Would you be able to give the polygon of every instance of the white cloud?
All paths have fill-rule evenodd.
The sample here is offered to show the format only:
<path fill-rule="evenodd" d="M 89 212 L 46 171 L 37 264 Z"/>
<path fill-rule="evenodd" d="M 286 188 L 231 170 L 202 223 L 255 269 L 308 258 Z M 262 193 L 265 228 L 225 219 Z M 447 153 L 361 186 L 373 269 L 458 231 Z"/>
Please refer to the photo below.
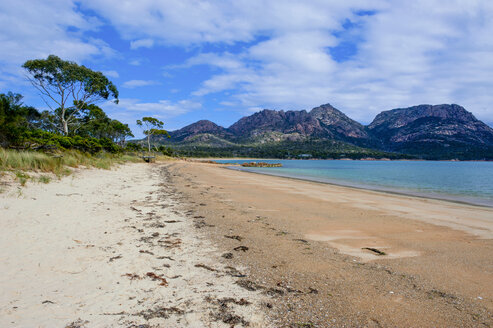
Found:
<path fill-rule="evenodd" d="M 310 108 L 329 101 L 359 121 L 367 122 L 381 110 L 423 103 L 459 103 L 486 121 L 493 121 L 493 78 L 493 37 L 493 2 L 488 0 L 453 0 L 446 3 L 436 0 L 396 1 L 388 0 L 314 0 L 301 2 L 296 0 L 247 0 L 200 2 L 193 0 L 151 0 L 122 3 L 118 0 L 86 0 L 81 4 L 69 1 L 53 0 L 38 2 L 22 0 L 12 4 L 0 1 L 0 72 L 2 83 L 14 80 L 22 71 L 19 67 L 26 59 L 45 57 L 52 52 L 64 58 L 81 61 L 98 56 L 111 56 L 115 51 L 101 40 L 86 37 L 88 31 L 92 31 L 107 20 L 134 49 L 163 45 L 180 47 L 185 50 L 215 49 L 191 58 L 169 69 L 186 69 L 196 65 L 210 65 L 213 73 L 192 94 L 200 96 L 227 91 L 231 95 L 218 100 L 232 107 L 248 108 L 263 107 L 291 109 Z M 357 35 L 356 54 L 339 63 L 330 54 L 329 49 L 347 40 L 352 34 Z M 87 17 L 78 10 L 77 6 L 95 11 L 102 18 Z M 127 87 L 144 86 L 153 81 L 135 80 L 126 82 Z M 352 32 L 337 34 L 347 22 L 353 23 Z M 146 58 L 128 60 L 130 65 L 140 65 Z M 357 11 L 371 10 L 373 15 L 356 15 Z"/>
<path fill-rule="evenodd" d="M 198 102 L 186 99 L 174 101 L 168 100 L 161 100 L 150 102 L 143 101 L 139 99 L 127 98 L 121 98 L 118 104 L 111 102 L 107 102 L 102 105 L 102 108 L 108 113 L 110 117 L 120 120 L 123 122 L 128 123 L 136 137 L 139 138 L 143 137 L 141 129 L 135 124 L 136 120 L 148 116 L 155 117 L 165 122 L 165 129 L 172 130 L 180 128 L 182 125 L 173 125 L 174 118 L 192 111 L 200 110 L 202 108 L 202 104 Z"/>
<path fill-rule="evenodd" d="M 102 72 L 105 76 L 115 78 L 119 78 L 119 73 L 117 71 L 111 70 L 107 70 L 109 71 L 104 71 Z"/>
<path fill-rule="evenodd" d="M 151 80 L 130 80 L 123 83 L 122 87 L 127 88 L 134 88 L 148 86 L 155 85 L 159 84 L 159 82 Z"/>
<path fill-rule="evenodd" d="M 459 103 L 482 119 L 493 121 L 492 101 L 493 75 L 493 39 L 490 34 L 493 29 L 493 3 L 488 1 L 454 1 L 444 6 L 443 2 L 422 0 L 410 2 L 371 2 L 341 5 L 330 2 L 309 2 L 302 4 L 286 2 L 280 7 L 274 2 L 268 4 L 254 17 L 248 16 L 253 6 L 231 5 L 246 19 L 229 30 L 236 31 L 235 38 L 230 34 L 224 35 L 213 29 L 209 31 L 219 42 L 248 41 L 259 35 L 265 36 L 260 41 L 246 47 L 239 54 L 223 53 L 203 53 L 186 61 L 182 67 L 206 64 L 219 69 L 192 94 L 200 96 L 211 93 L 227 91 L 232 93 L 231 99 L 225 99 L 228 104 L 235 103 L 243 108 L 262 107 L 293 109 L 310 108 L 329 101 L 359 121 L 368 122 L 381 110 L 424 103 Z M 345 41 L 334 36 L 345 19 L 351 20 L 360 39 L 354 56 L 343 62 L 336 62 L 327 49 Z M 365 9 L 365 7 L 378 9 L 373 15 L 355 16 L 350 9 Z M 234 15 L 222 19 L 235 22 Z M 220 19 L 217 24 L 227 24 Z M 187 41 L 196 42 L 192 36 Z M 225 8 L 215 8 L 220 12 Z"/>
<path fill-rule="evenodd" d="M 39 100 L 24 76 L 25 72 L 21 66 L 26 60 L 33 59 L 46 58 L 49 54 L 54 54 L 64 59 L 79 62 L 95 58 L 106 58 L 115 56 L 115 51 L 103 40 L 87 36 L 86 32 L 95 32 L 101 25 L 100 19 L 85 16 L 78 11 L 77 6 L 73 1 L 59 0 L 36 1 L 20 0 L 18 1 L 0 1 L 0 80 L 3 80 L 2 89 L 6 88 L 23 94 L 27 103 Z"/>
<path fill-rule="evenodd" d="M 129 64 L 133 66 L 140 66 L 142 64 L 142 60 L 140 59 L 136 59 L 129 61 Z"/>
<path fill-rule="evenodd" d="M 174 101 L 166 100 L 161 100 L 154 102 L 144 102 L 138 99 L 128 98 L 123 98 L 119 100 L 118 105 L 111 102 L 106 103 L 103 107 L 113 110 L 121 111 L 123 109 L 130 112 L 144 116 L 166 117 L 167 118 L 179 115 L 195 110 L 199 109 L 203 106 L 201 103 L 185 99 L 185 100 Z"/>
<path fill-rule="evenodd" d="M 108 45 L 101 40 L 82 37 L 84 32 L 93 30 L 101 25 L 97 19 L 85 17 L 77 11 L 75 3 L 71 1 L 60 0 L 38 1 L 19 0 L 14 3 L 6 1 L 0 1 L 0 40 L 2 47 L 0 54 L 0 63 L 18 65 L 29 59 L 46 57 L 50 54 L 56 54 L 62 58 L 79 61 L 95 55 L 108 54 L 112 52 Z"/>
<path fill-rule="evenodd" d="M 130 48 L 133 50 L 135 50 L 142 47 L 147 48 L 151 48 L 154 44 L 154 40 L 150 39 L 141 39 L 133 41 L 130 44 Z"/>
<path fill-rule="evenodd" d="M 207 42 L 233 43 L 239 41 L 251 41 L 259 34 L 271 34 L 280 31 L 297 31 L 311 29 L 332 29 L 340 27 L 341 17 L 348 17 L 353 16 L 351 9 L 373 9 L 381 7 L 381 1 L 350 0 L 343 2 L 336 0 L 315 0 L 308 2 L 302 2 L 295 0 L 274 0 L 270 1 L 256 0 L 245 0 L 210 2 L 198 2 L 194 0 L 175 1 L 171 0 L 128 2 L 123 6 L 119 0 L 107 0 L 103 2 L 98 0 L 86 0 L 83 5 L 97 12 L 109 20 L 122 34 L 125 39 L 151 39 L 166 43 L 179 45 L 200 44 Z"/>

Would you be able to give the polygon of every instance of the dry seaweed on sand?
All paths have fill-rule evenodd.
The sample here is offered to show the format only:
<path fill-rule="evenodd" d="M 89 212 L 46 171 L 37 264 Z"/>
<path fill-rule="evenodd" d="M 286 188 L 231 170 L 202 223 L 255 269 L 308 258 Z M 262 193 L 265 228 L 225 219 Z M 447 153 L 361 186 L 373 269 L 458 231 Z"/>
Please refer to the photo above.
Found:
<path fill-rule="evenodd" d="M 164 277 L 158 275 L 153 272 L 148 272 L 147 271 L 146 276 L 152 279 L 153 280 L 157 280 L 161 281 L 159 285 L 162 286 L 168 286 L 168 282 L 167 281 Z"/>
<path fill-rule="evenodd" d="M 87 326 L 85 325 L 89 323 L 89 321 L 80 319 L 79 319 L 77 319 L 77 320 L 65 326 L 65 328 L 83 328 Z"/>
<path fill-rule="evenodd" d="M 128 273 L 121 275 L 127 277 L 131 280 L 142 279 L 139 275 L 131 273 Z"/>
<path fill-rule="evenodd" d="M 260 289 L 264 289 L 265 287 L 254 282 L 249 280 L 238 280 L 236 283 L 236 284 L 245 289 L 251 291 L 255 291 Z"/>
<path fill-rule="evenodd" d="M 195 267 L 198 267 L 203 268 L 209 271 L 217 271 L 217 270 L 208 266 L 204 264 L 200 264 L 202 263 L 198 264 L 195 264 Z"/>
<path fill-rule="evenodd" d="M 232 239 L 239 241 L 242 241 L 243 239 L 243 237 L 236 235 L 224 235 L 225 238 Z"/>
<path fill-rule="evenodd" d="M 170 315 L 175 314 L 181 315 L 184 314 L 184 310 L 180 309 L 176 307 L 168 307 L 170 308 L 162 307 L 158 307 L 154 309 L 150 309 L 136 313 L 134 316 L 142 316 L 145 320 L 149 320 L 155 318 L 164 318 L 166 319 L 170 317 Z"/>
<path fill-rule="evenodd" d="M 231 275 L 231 276 L 239 278 L 243 278 L 247 276 L 246 275 L 242 273 L 238 270 L 235 268 L 230 266 L 226 266 L 225 269 L 227 274 Z"/>
<path fill-rule="evenodd" d="M 385 252 L 375 248 L 369 247 L 363 247 L 362 249 L 368 250 L 380 256 L 387 255 L 387 253 L 385 253 Z"/>

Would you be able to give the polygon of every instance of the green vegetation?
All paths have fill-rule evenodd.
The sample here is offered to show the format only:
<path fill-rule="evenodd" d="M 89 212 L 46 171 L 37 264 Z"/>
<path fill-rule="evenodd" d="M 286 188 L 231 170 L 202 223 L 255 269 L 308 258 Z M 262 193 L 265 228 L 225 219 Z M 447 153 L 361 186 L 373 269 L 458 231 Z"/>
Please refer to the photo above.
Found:
<path fill-rule="evenodd" d="M 16 172 L 15 174 L 18 180 L 23 187 L 26 183 L 29 178 L 30 180 L 30 176 L 27 174 L 23 172 Z"/>
<path fill-rule="evenodd" d="M 29 180 L 46 183 L 52 179 L 52 175 L 62 176 L 70 173 L 70 168 L 89 167 L 108 169 L 114 164 L 129 161 L 139 161 L 138 156 L 131 155 L 144 150 L 140 144 L 126 142 L 126 138 L 134 136 L 128 125 L 108 117 L 104 111 L 95 104 L 100 101 L 112 99 L 118 104 L 118 90 L 102 73 L 93 71 L 86 67 L 50 55 L 47 59 L 28 60 L 23 66 L 27 71 L 31 82 L 51 110 L 40 112 L 36 108 L 22 104 L 22 95 L 10 92 L 0 95 L 0 171 L 10 171 L 22 186 Z M 142 120 L 152 126 L 146 132 L 150 134 L 168 134 L 163 128 L 163 122 L 149 117 Z M 155 149 L 164 155 L 170 156 L 174 153 L 169 147 L 161 146 Z M 25 171 L 32 171 L 45 174 L 28 175 Z"/>
<path fill-rule="evenodd" d="M 89 167 L 94 167 L 104 169 L 109 169 L 112 165 L 132 161 L 140 161 L 136 156 L 119 154 L 113 154 L 101 152 L 97 154 L 93 154 L 82 152 L 75 150 L 68 150 L 60 152 L 55 155 L 31 151 L 24 151 L 5 149 L 0 148 L 0 170 L 5 171 L 16 171 L 16 175 L 19 180 L 22 178 L 27 180 L 30 176 L 20 176 L 20 171 L 34 171 L 55 174 L 59 176 L 65 175 L 71 172 L 66 168 Z"/>
<path fill-rule="evenodd" d="M 415 158 L 414 156 L 403 154 L 386 152 L 365 148 L 358 147 L 341 141 L 308 139 L 303 141 L 295 141 L 273 142 L 261 144 L 238 144 L 230 146 L 211 147 L 206 145 L 194 144 L 189 145 L 185 144 L 178 144 L 174 145 L 175 154 L 179 156 L 194 157 L 229 157 L 295 159 L 305 158 L 330 159 L 358 159 L 369 158 L 380 159 L 384 158 L 393 159 L 406 159 Z"/>
<path fill-rule="evenodd" d="M 42 175 L 38 177 L 38 182 L 46 184 L 50 182 L 51 181 L 51 177 L 47 175 Z"/>
<path fill-rule="evenodd" d="M 143 117 L 142 120 L 138 120 L 136 121 L 137 125 L 143 129 L 143 132 L 146 137 L 147 140 L 148 152 L 152 151 L 151 150 L 151 136 L 156 135 L 164 135 L 168 137 L 166 138 L 170 138 L 170 136 L 166 130 L 162 129 L 164 124 L 163 122 L 155 118 L 151 117 Z"/>
<path fill-rule="evenodd" d="M 100 72 L 96 72 L 84 66 L 80 66 L 73 62 L 65 61 L 54 55 L 50 55 L 47 59 L 39 59 L 26 61 L 23 66 L 28 73 L 28 77 L 32 85 L 39 91 L 45 102 L 51 109 L 51 113 L 55 119 L 52 123 L 54 127 L 65 135 L 69 135 L 69 127 L 75 129 L 79 123 L 79 115 L 83 111 L 90 105 L 102 100 L 106 100 L 113 97 L 118 104 L 118 89 Z"/>

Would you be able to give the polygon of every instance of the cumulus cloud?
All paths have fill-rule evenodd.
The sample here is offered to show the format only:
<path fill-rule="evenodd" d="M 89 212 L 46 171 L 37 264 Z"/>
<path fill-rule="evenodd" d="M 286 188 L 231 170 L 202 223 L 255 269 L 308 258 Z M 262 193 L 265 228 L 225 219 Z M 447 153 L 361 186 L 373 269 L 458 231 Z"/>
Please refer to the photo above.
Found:
<path fill-rule="evenodd" d="M 485 120 L 493 121 L 491 105 L 493 97 L 489 91 L 493 86 L 493 63 L 490 59 L 493 52 L 493 39 L 490 35 L 493 28 L 493 3 L 486 1 L 454 1 L 444 6 L 442 1 L 422 1 L 408 2 L 375 1 L 343 3 L 313 1 L 301 4 L 292 2 L 270 2 L 252 16 L 252 9 L 259 3 L 254 1 L 249 5 L 241 1 L 229 6 L 235 9 L 231 17 L 225 15 L 230 12 L 221 6 L 204 9 L 205 25 L 189 25 L 189 31 L 179 40 L 190 43 L 198 42 L 194 33 L 202 33 L 208 36 L 204 41 L 217 42 L 251 42 L 238 53 L 223 52 L 203 53 L 187 60 L 182 67 L 207 64 L 220 70 L 207 79 L 193 94 L 200 96 L 225 91 L 232 93 L 227 104 L 233 103 L 246 109 L 258 106 L 291 109 L 310 108 L 326 102 L 331 102 L 360 121 L 369 122 L 374 115 L 382 110 L 422 103 L 460 103 Z M 337 33 L 350 29 L 359 36 L 354 42 L 355 53 L 343 61 L 334 60 L 330 50 L 345 42 L 350 33 Z M 176 42 L 171 35 L 162 34 L 158 37 L 171 42 Z M 213 22 L 221 29 L 209 28 L 207 22 Z M 172 24 L 164 15 L 161 24 Z M 243 20 L 235 20 L 236 15 L 246 18 Z M 215 14 L 209 17 L 205 14 L 211 11 Z M 228 33 L 222 30 L 229 25 Z"/>
<path fill-rule="evenodd" d="M 109 112 L 115 117 L 124 121 L 134 123 L 136 119 L 140 119 L 145 116 L 152 116 L 163 120 L 172 118 L 189 112 L 195 110 L 202 109 L 202 103 L 186 99 L 176 101 L 166 100 L 159 100 L 154 102 L 144 101 L 132 98 L 123 98 L 119 100 L 118 105 L 112 102 L 105 103 L 102 107 Z"/>
<path fill-rule="evenodd" d="M 492 122 L 493 55 L 493 2 L 486 0 L 453 0 L 446 3 L 436 0 L 396 1 L 388 0 L 315 0 L 302 2 L 295 0 L 243 0 L 210 2 L 190 0 L 152 0 L 136 2 L 115 0 L 86 0 L 82 3 L 58 0 L 38 2 L 22 0 L 8 6 L 6 1 L 0 3 L 0 40 L 2 44 L 0 63 L 10 63 L 0 68 L 3 83 L 20 72 L 11 69 L 10 78 L 5 72 L 26 59 L 44 57 L 53 52 L 65 58 L 79 60 L 101 56 L 110 56 L 114 50 L 102 40 L 86 36 L 107 21 L 136 52 L 143 47 L 174 46 L 192 55 L 180 65 L 166 68 L 175 70 L 173 75 L 186 74 L 198 65 L 206 65 L 213 68 L 194 90 L 192 96 L 206 97 L 220 92 L 219 105 L 243 109 L 246 113 L 250 108 L 306 109 L 329 102 L 360 121 L 367 122 L 381 110 L 424 103 L 459 103 L 483 119 Z M 341 59 L 333 54 L 347 42 L 355 49 Z M 150 86 L 150 80 L 133 80 L 125 82 L 124 87 Z M 154 102 L 156 109 L 178 104 Z M 139 58 L 127 63 L 139 66 L 147 58 Z M 98 14 L 94 18 L 80 11 Z M 131 108 L 139 108 L 138 101 Z"/>
<path fill-rule="evenodd" d="M 202 108 L 202 103 L 187 99 L 177 100 L 176 101 L 170 100 L 146 101 L 140 99 L 130 98 L 121 98 L 118 104 L 111 102 L 102 103 L 102 107 L 111 117 L 122 121 L 128 123 L 137 138 L 143 137 L 141 129 L 135 124 L 136 120 L 146 116 L 154 117 L 164 121 L 166 129 L 171 130 L 177 129 L 182 126 L 172 125 L 173 118 Z"/>
<path fill-rule="evenodd" d="M 19 0 L 14 3 L 6 1 L 0 2 L 0 42 L 2 46 L 0 53 L 0 62 L 2 66 L 3 73 L 9 73 L 14 74 L 20 71 L 19 65 L 29 59 L 46 57 L 50 54 L 56 54 L 65 59 L 80 61 L 96 55 L 111 55 L 113 51 L 108 44 L 100 39 L 85 37 L 83 32 L 93 31 L 101 25 L 100 21 L 94 17 L 87 17 L 78 12 L 76 4 L 71 1 L 58 0 L 38 1 Z"/>
<path fill-rule="evenodd" d="M 135 2 L 127 2 L 123 6 L 119 0 L 108 0 L 104 1 L 86 0 L 83 5 L 97 12 L 109 20 L 122 34 L 125 39 L 154 39 L 169 44 L 183 45 L 209 43 L 232 43 L 240 41 L 248 42 L 254 40 L 257 35 L 275 33 L 279 31 L 296 31 L 310 29 L 333 29 L 339 27 L 342 17 L 352 16 L 352 9 L 374 9 L 382 6 L 381 1 L 349 0 L 343 2 L 336 0 L 316 0 L 304 3 L 296 0 L 274 0 L 270 1 L 256 0 L 245 0 L 210 2 L 199 2 L 192 0 L 172 1 L 174 0 Z"/>
<path fill-rule="evenodd" d="M 128 63 L 133 66 L 138 66 L 142 65 L 143 60 L 141 59 L 134 59 L 128 62 Z"/>
<path fill-rule="evenodd" d="M 154 40 L 152 39 L 140 39 L 138 40 L 132 41 L 130 44 L 130 48 L 133 50 L 143 47 L 146 48 L 151 48 L 154 44 Z"/>
<path fill-rule="evenodd" d="M 156 115 L 160 116 L 169 117 L 174 116 L 185 113 L 191 110 L 198 109 L 202 107 L 201 103 L 196 102 L 189 100 L 180 100 L 175 102 L 168 100 L 160 100 L 156 102 L 142 102 L 141 100 L 129 98 L 124 98 L 119 100 L 118 108 L 124 108 L 129 111 L 145 113 L 152 115 Z"/>
<path fill-rule="evenodd" d="M 125 88 L 129 88 L 130 89 L 140 87 L 155 85 L 159 84 L 159 82 L 151 80 L 130 80 L 125 82 L 124 82 L 122 86 Z"/>
<path fill-rule="evenodd" d="M 118 72 L 113 70 L 108 70 L 110 71 L 104 71 L 102 72 L 105 76 L 115 78 L 119 78 L 119 74 Z"/>

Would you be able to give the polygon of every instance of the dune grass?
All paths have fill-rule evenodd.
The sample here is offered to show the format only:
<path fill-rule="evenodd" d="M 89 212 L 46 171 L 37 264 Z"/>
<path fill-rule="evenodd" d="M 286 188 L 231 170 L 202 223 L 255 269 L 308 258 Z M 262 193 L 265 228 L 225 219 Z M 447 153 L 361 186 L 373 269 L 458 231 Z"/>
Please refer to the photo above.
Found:
<path fill-rule="evenodd" d="M 23 186 L 29 177 L 24 171 L 31 171 L 47 173 L 52 173 L 58 176 L 70 174 L 70 168 L 76 168 L 81 166 L 88 167 L 93 167 L 103 169 L 109 169 L 115 164 L 133 161 L 131 162 L 139 161 L 139 158 L 129 155 L 102 153 L 93 155 L 72 150 L 61 152 L 53 155 L 40 152 L 30 151 L 20 151 L 0 148 L 0 171 L 14 171 L 19 181 Z M 47 178 L 41 178 L 39 182 L 47 183 Z"/>

